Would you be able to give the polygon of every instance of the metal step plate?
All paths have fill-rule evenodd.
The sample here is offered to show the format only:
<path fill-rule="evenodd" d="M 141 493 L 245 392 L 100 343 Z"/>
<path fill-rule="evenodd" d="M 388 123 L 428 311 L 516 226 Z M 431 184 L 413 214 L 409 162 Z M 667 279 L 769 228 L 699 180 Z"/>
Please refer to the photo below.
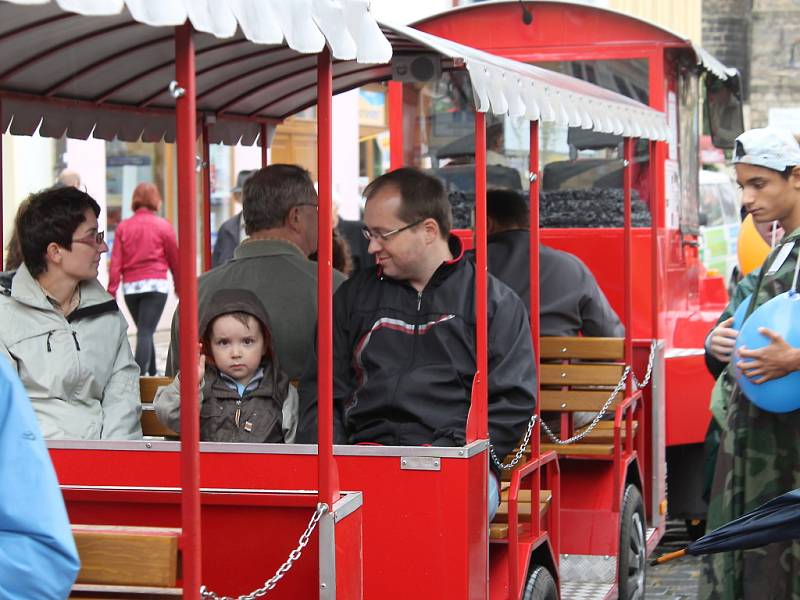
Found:
<path fill-rule="evenodd" d="M 609 600 L 617 597 L 616 584 L 595 583 L 561 582 L 561 600 Z"/>

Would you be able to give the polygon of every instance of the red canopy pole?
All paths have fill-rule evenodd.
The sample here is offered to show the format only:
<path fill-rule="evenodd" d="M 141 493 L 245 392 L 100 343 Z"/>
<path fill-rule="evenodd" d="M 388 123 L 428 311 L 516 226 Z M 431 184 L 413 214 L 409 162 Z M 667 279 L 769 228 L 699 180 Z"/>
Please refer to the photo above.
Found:
<path fill-rule="evenodd" d="M 333 375 L 332 360 L 333 356 L 332 333 L 333 316 L 332 285 L 332 64 L 329 50 L 326 46 L 318 56 L 318 149 L 318 186 L 319 198 L 318 221 L 318 283 L 317 287 L 318 319 L 317 345 L 318 359 L 318 461 L 320 502 L 324 502 L 331 508 L 339 496 L 338 479 L 333 453 L 333 430 L 332 381 Z"/>
<path fill-rule="evenodd" d="M 624 204 L 624 302 L 625 338 L 625 360 L 627 365 L 632 365 L 633 355 L 632 347 L 633 331 L 632 311 L 633 293 L 632 264 L 632 217 L 631 206 L 632 184 L 633 150 L 633 139 L 629 137 L 624 137 L 624 180 L 623 184 Z"/>
<path fill-rule="evenodd" d="M 262 168 L 268 166 L 268 126 L 266 123 L 262 123 L 260 127 L 260 136 L 261 158 L 261 164 Z"/>
<path fill-rule="evenodd" d="M 180 394 L 182 398 L 197 398 L 198 329 L 196 254 L 196 227 L 197 223 L 195 153 L 196 133 L 195 62 L 191 25 L 187 23 L 176 28 L 175 50 L 177 87 L 175 91 L 176 102 L 177 155 L 180 259 L 179 294 L 181 299 L 179 314 L 179 325 L 181 333 L 180 362 Z M 184 598 L 198 598 L 201 584 L 201 525 L 199 479 L 199 416 L 197 402 L 184 402 L 181 411 L 181 472 L 182 558 Z"/>
<path fill-rule="evenodd" d="M 539 249 L 540 241 L 539 218 L 539 194 L 540 190 L 539 173 L 539 121 L 531 121 L 530 126 L 530 139 L 529 168 L 531 179 L 529 192 L 530 214 L 529 222 L 530 232 L 530 260 L 529 264 L 530 286 L 530 323 L 536 366 L 536 398 L 539 399 L 540 395 L 539 383 L 540 379 L 539 368 L 540 345 L 539 341 L 540 333 L 540 272 Z M 537 423 L 531 441 L 532 457 L 536 459 L 539 455 L 540 429 L 538 423 L 540 411 L 539 404 L 537 400 Z"/>
<path fill-rule="evenodd" d="M 404 166 L 404 142 L 403 119 L 403 83 L 398 81 L 390 81 L 388 84 L 388 104 L 390 139 L 390 167 L 392 170 Z"/>
<path fill-rule="evenodd" d="M 207 271 L 211 269 L 212 265 L 211 233 L 211 208 L 210 149 L 208 129 L 208 125 L 204 119 L 202 129 L 202 151 L 203 199 L 203 270 Z"/>
<path fill-rule="evenodd" d="M 650 141 L 649 146 L 649 156 L 650 160 L 649 171 L 650 187 L 651 236 L 652 308 L 651 318 L 652 322 L 652 329 L 651 338 L 655 340 L 659 337 L 659 241 L 659 200 L 662 196 L 660 185 L 656 156 L 658 141 Z"/>
<path fill-rule="evenodd" d="M 476 316 L 477 376 L 473 384 L 472 405 L 467 425 L 466 438 L 467 443 L 480 439 L 488 439 L 488 329 L 487 306 L 487 237 L 486 192 L 487 185 L 486 172 L 486 136 L 485 113 L 475 112 L 475 246 L 476 268 Z"/>

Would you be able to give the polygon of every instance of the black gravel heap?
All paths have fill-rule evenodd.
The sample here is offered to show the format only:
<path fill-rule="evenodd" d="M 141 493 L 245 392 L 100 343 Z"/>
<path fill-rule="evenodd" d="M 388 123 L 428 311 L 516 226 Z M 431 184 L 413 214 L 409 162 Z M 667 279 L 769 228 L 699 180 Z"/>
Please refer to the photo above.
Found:
<path fill-rule="evenodd" d="M 624 227 L 623 189 L 617 188 L 588 188 L 586 189 L 556 190 L 540 192 L 540 228 L 593 228 Z M 453 214 L 453 228 L 458 229 L 467 229 L 472 227 L 471 217 L 474 204 L 474 192 L 450 191 L 449 196 Z M 641 201 L 637 190 L 632 190 L 632 227 L 651 227 L 651 216 L 647 204 Z"/>
<path fill-rule="evenodd" d="M 540 193 L 540 227 L 545 228 L 592 228 L 623 227 L 624 221 L 623 190 L 619 188 L 588 188 L 588 189 L 554 190 Z M 632 189 L 632 226 L 637 227 L 650 227 L 651 217 L 648 206 L 640 200 L 638 192 Z"/>

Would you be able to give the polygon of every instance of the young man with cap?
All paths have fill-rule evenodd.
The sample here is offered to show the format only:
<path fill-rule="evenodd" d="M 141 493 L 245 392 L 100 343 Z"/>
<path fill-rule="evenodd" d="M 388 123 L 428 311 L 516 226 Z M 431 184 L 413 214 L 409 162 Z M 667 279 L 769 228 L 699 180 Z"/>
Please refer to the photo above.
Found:
<path fill-rule="evenodd" d="M 217 267 L 226 263 L 233 258 L 235 247 L 246 237 L 244 221 L 241 210 L 236 215 L 223 222 L 218 231 L 217 237 L 212 256 L 212 267 Z M 242 192 L 244 184 L 247 180 L 254 172 L 253 170 L 243 170 L 238 173 L 236 184 L 232 191 L 232 200 L 236 203 L 241 204 L 242 200 Z"/>
<path fill-rule="evenodd" d="M 791 347 L 776 333 L 764 328 L 759 331 L 771 342 L 759 350 L 740 349 L 736 356 L 732 355 L 737 333 L 731 326 L 731 318 L 725 318 L 710 334 L 706 349 L 718 360 L 728 363 L 715 387 L 712 402 L 717 404 L 724 421 L 711 491 L 707 528 L 711 530 L 737 518 L 780 494 L 800 487 L 800 411 L 782 414 L 763 411 L 748 400 L 735 383 L 734 366 L 757 384 L 800 370 L 800 349 Z M 778 220 L 786 233 L 761 267 L 748 309 L 748 314 L 769 300 L 790 289 L 798 256 L 800 233 L 800 146 L 789 132 L 774 127 L 746 131 L 736 139 L 733 160 L 744 206 L 757 223 Z M 773 600 L 797 598 L 800 594 L 800 541 L 772 544 L 751 552 L 728 552 L 706 556 L 701 580 L 699 597 L 705 599 L 769 598 Z"/>

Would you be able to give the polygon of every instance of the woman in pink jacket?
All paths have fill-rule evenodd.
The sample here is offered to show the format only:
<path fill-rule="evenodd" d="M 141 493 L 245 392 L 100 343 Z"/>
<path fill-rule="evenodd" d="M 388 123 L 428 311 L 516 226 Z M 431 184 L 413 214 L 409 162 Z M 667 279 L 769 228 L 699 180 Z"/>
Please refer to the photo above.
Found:
<path fill-rule="evenodd" d="M 112 250 L 108 291 L 114 297 L 122 279 L 123 296 L 138 329 L 135 359 L 142 374 L 156 375 L 156 370 L 153 336 L 166 302 L 171 285 L 167 277 L 167 269 L 171 270 L 175 283 L 178 278 L 178 248 L 175 234 L 170 222 L 156 214 L 162 203 L 160 194 L 154 183 L 139 183 L 133 192 L 132 203 L 133 216 L 121 222 L 116 229 Z"/>

